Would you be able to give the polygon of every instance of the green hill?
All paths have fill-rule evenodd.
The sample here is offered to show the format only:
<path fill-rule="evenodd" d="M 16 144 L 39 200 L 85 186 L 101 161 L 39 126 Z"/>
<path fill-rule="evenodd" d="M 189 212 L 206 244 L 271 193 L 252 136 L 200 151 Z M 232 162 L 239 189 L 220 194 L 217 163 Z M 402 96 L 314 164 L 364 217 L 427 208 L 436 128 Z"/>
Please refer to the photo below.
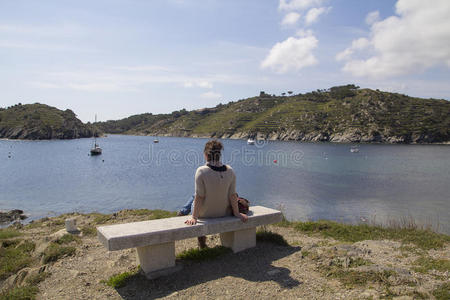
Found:
<path fill-rule="evenodd" d="M 85 137 L 92 137 L 95 131 L 93 126 L 84 124 L 77 118 L 73 111 L 69 110 L 62 111 L 54 107 L 49 106 L 42 104 L 37 103 L 24 105 L 19 104 L 8 108 L 0 108 L 0 138 L 41 140 L 44 139 L 71 139 Z"/>
<path fill-rule="evenodd" d="M 154 115 L 149 113 L 133 116 L 120 120 L 95 123 L 103 132 L 128 134 L 231 138 L 244 138 L 253 137 L 276 140 L 351 142 L 414 143 L 442 143 L 450 141 L 450 102 L 445 100 L 415 98 L 400 94 L 368 89 L 360 89 L 352 84 L 308 93 L 289 96 L 271 96 L 263 92 L 258 96 L 214 107 L 191 111 L 182 110 L 167 114 Z"/>

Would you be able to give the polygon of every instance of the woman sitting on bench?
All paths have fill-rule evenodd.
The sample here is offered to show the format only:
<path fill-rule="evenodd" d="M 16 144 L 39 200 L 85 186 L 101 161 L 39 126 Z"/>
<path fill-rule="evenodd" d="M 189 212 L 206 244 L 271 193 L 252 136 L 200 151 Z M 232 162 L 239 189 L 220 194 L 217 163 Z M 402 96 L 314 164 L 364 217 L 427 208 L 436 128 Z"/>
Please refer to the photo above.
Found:
<path fill-rule="evenodd" d="M 239 213 L 237 195 L 235 190 L 236 184 L 236 177 L 233 170 L 230 166 L 221 164 L 221 152 L 223 148 L 222 143 L 216 140 L 211 140 L 206 143 L 204 150 L 206 165 L 199 167 L 196 172 L 195 177 L 195 192 L 192 212 L 192 218 L 184 222 L 189 225 L 195 225 L 198 218 L 215 218 L 229 215 L 233 215 L 241 219 L 242 222 L 246 222 L 248 218 L 245 214 Z M 206 236 L 198 237 L 199 248 L 206 248 Z"/>

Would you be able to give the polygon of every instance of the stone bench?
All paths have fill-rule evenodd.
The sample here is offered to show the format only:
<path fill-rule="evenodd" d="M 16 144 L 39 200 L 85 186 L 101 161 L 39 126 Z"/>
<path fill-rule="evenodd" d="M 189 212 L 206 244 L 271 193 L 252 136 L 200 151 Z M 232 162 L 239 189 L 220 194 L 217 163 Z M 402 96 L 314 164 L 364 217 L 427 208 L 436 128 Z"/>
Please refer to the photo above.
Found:
<path fill-rule="evenodd" d="M 98 237 L 102 244 L 110 251 L 120 250 L 130 248 L 137 248 L 138 263 L 148 278 L 154 278 L 171 273 L 177 270 L 175 263 L 175 241 L 190 238 L 220 233 L 221 242 L 223 246 L 231 248 L 235 253 L 256 246 L 256 227 L 282 221 L 282 215 L 280 211 L 260 206 L 251 206 L 247 222 L 243 223 L 237 218 L 232 216 L 219 218 L 199 219 L 196 225 L 189 226 L 183 223 L 192 216 L 177 217 L 114 225 L 97 227 Z"/>

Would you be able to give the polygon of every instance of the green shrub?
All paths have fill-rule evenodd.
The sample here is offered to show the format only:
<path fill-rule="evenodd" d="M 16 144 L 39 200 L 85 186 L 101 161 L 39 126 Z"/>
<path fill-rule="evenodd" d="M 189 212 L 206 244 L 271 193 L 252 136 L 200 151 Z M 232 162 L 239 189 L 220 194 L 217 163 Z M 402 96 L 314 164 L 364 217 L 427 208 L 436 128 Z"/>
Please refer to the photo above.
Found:
<path fill-rule="evenodd" d="M 39 292 L 39 291 L 38 287 L 34 286 L 25 286 L 23 287 L 17 287 L 6 291 L 1 294 L 0 295 L 0 300 L 32 300 L 36 298 L 36 296 Z"/>
<path fill-rule="evenodd" d="M 56 243 L 60 245 L 67 244 L 72 243 L 70 242 L 75 242 L 80 243 L 81 241 L 82 240 L 78 237 L 71 234 L 65 234 L 60 238 L 56 240 Z"/>
<path fill-rule="evenodd" d="M 267 242 L 276 244 L 282 246 L 289 246 L 288 242 L 284 239 L 284 237 L 279 234 L 264 230 L 259 230 L 261 231 L 256 232 L 256 240 L 259 242 Z"/>
<path fill-rule="evenodd" d="M 28 285 L 34 286 L 43 281 L 48 277 L 50 276 L 50 273 L 46 272 L 41 272 L 43 273 L 36 274 L 32 276 L 28 277 L 26 281 Z"/>
<path fill-rule="evenodd" d="M 432 292 L 433 296 L 438 300 L 446 300 L 450 299 L 450 283 L 448 282 L 441 285 Z"/>
<path fill-rule="evenodd" d="M 137 269 L 133 271 L 127 272 L 122 273 L 111 276 L 105 283 L 109 286 L 113 287 L 114 288 L 120 288 L 126 285 L 130 278 L 136 275 L 137 274 L 138 268 Z"/>
<path fill-rule="evenodd" d="M 71 256 L 75 254 L 76 250 L 74 247 L 68 247 L 59 245 L 58 243 L 53 242 L 44 250 L 43 257 L 43 263 L 45 264 L 49 262 L 53 262 L 64 256 Z"/>
<path fill-rule="evenodd" d="M 86 225 L 81 228 L 81 233 L 82 231 L 83 235 L 88 236 L 95 236 L 97 233 L 97 231 L 95 227 L 93 226 Z"/>
<path fill-rule="evenodd" d="M 417 272 L 424 273 L 426 273 L 431 270 L 435 270 L 443 272 L 447 272 L 446 271 L 450 272 L 450 261 L 446 259 L 434 259 L 430 257 L 425 257 L 423 256 L 419 258 L 414 262 L 415 267 L 414 265 L 413 269 Z"/>
<path fill-rule="evenodd" d="M 202 261 L 214 259 L 218 257 L 231 252 L 231 249 L 223 246 L 215 246 L 217 247 L 200 249 L 195 248 L 186 250 L 177 255 L 177 258 L 181 260 L 196 261 Z"/>
<path fill-rule="evenodd" d="M 443 234 L 436 233 L 430 230 L 425 230 L 409 228 L 387 228 L 380 226 L 373 226 L 365 224 L 354 225 L 339 223 L 332 221 L 313 221 L 308 222 L 289 222 L 287 226 L 292 227 L 297 230 L 309 234 L 319 234 L 325 237 L 333 238 L 340 241 L 349 242 L 356 242 L 366 240 L 375 240 L 386 239 L 399 240 L 406 244 L 411 243 L 424 250 L 435 249 L 442 248 L 446 243 L 450 242 L 450 236 Z"/>
<path fill-rule="evenodd" d="M 10 243 L 4 241 L 2 246 L 0 249 L 0 280 L 4 279 L 20 270 L 21 269 L 30 265 L 32 261 L 31 254 L 35 247 L 35 244 L 29 241 L 17 241 L 17 240 Z"/>
<path fill-rule="evenodd" d="M 0 240 L 13 238 L 21 235 L 21 233 L 15 230 L 9 229 L 0 229 Z"/>

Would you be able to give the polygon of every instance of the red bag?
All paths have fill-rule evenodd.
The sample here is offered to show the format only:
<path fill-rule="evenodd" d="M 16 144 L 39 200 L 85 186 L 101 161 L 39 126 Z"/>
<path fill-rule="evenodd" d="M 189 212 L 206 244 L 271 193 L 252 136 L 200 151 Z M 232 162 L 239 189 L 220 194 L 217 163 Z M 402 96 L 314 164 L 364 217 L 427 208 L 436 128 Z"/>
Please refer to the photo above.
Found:
<path fill-rule="evenodd" d="M 249 206 L 250 202 L 246 199 L 241 197 L 238 197 L 238 204 L 239 212 L 244 214 L 248 214 L 249 210 Z"/>

